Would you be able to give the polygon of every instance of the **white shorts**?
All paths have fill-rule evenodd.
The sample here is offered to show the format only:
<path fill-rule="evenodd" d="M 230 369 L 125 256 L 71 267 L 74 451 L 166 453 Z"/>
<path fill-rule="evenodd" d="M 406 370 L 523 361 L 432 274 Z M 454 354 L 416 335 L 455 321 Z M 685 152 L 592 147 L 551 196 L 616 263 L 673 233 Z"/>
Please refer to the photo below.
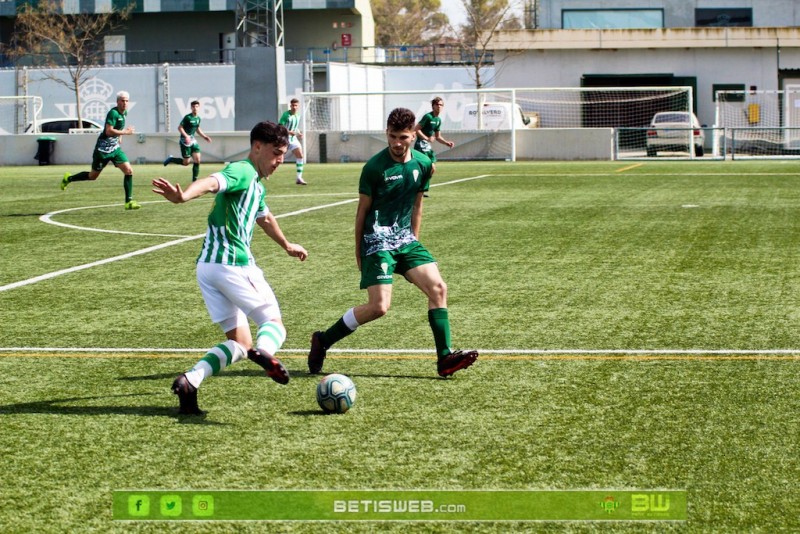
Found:
<path fill-rule="evenodd" d="M 255 265 L 245 266 L 233 266 L 211 263 L 197 262 L 196 274 L 199 286 L 208 311 L 212 321 L 221 325 L 226 322 L 231 327 L 231 319 L 236 318 L 235 326 L 247 325 L 247 316 L 257 324 L 281 318 L 280 309 L 273 291 L 266 281 L 260 268 Z"/>
<path fill-rule="evenodd" d="M 296 149 L 301 149 L 302 151 L 302 146 L 299 140 L 295 139 L 295 140 L 289 142 L 287 152 L 292 152 Z"/>

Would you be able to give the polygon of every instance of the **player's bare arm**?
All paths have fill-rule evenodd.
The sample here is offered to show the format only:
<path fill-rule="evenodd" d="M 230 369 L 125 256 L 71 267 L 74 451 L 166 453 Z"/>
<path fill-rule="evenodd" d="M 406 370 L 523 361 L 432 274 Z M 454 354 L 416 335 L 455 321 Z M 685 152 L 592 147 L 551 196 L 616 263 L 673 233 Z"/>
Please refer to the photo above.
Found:
<path fill-rule="evenodd" d="M 415 237 L 419 240 L 422 216 L 423 194 L 421 192 L 417 194 L 414 205 L 411 218 L 411 228 L 413 233 Z"/>
<path fill-rule="evenodd" d="M 438 142 L 447 146 L 450 148 L 454 148 L 454 142 L 446 140 L 441 134 L 441 132 L 437 131 L 435 135 Z"/>
<path fill-rule="evenodd" d="M 114 128 L 109 124 L 105 124 L 105 135 L 108 137 L 118 137 L 124 135 L 129 135 L 134 134 L 135 130 L 133 126 L 129 126 L 122 130 L 118 130 Z"/>
<path fill-rule="evenodd" d="M 219 189 L 219 184 L 216 178 L 210 176 L 191 183 L 189 187 L 184 191 L 181 187 L 179 183 L 173 184 L 164 178 L 158 177 L 152 181 L 153 188 L 153 192 L 162 196 L 171 202 L 176 204 L 183 203 L 208 193 L 216 193 Z"/>
<path fill-rule="evenodd" d="M 363 194 L 359 194 L 359 201 L 357 209 L 355 224 L 355 252 L 358 270 L 361 271 L 361 247 L 364 231 L 364 224 L 367 214 L 371 207 L 372 203 L 372 197 Z"/>
<path fill-rule="evenodd" d="M 298 244 L 292 243 L 287 240 L 279 226 L 277 221 L 272 213 L 268 213 L 265 217 L 256 218 L 256 222 L 268 236 L 286 251 L 289 256 L 295 257 L 303 261 L 309 256 L 305 248 Z"/>

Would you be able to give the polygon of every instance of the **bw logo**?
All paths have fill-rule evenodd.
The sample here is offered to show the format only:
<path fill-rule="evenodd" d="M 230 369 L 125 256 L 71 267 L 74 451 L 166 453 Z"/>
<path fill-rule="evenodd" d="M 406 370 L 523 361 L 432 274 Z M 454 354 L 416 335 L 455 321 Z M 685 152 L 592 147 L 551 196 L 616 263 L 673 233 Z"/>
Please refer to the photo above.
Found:
<path fill-rule="evenodd" d="M 670 496 L 663 494 L 631 494 L 631 511 L 634 513 L 644 513 L 649 512 L 662 513 L 670 510 Z"/>

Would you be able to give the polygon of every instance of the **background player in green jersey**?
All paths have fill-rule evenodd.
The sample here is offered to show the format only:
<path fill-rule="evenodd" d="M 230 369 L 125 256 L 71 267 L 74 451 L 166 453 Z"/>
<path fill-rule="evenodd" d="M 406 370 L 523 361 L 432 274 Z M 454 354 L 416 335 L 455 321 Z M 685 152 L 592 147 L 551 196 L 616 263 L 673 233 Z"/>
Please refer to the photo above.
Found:
<path fill-rule="evenodd" d="M 414 148 L 428 156 L 431 160 L 433 164 L 433 173 L 435 169 L 436 156 L 433 150 L 432 143 L 434 139 L 440 143 L 450 148 L 454 148 L 454 143 L 443 138 L 441 132 L 441 126 L 442 120 L 440 116 L 444 103 L 442 97 L 436 97 L 431 101 L 432 111 L 424 115 L 415 128 L 417 136 Z"/>
<path fill-rule="evenodd" d="M 116 98 L 116 106 L 109 111 L 106 117 L 105 125 L 97 140 L 92 159 L 91 171 L 85 171 L 72 175 L 66 173 L 61 182 L 61 189 L 65 190 L 70 183 L 79 181 L 96 180 L 108 163 L 113 163 L 124 175 L 123 183 L 125 198 L 125 210 L 139 209 L 141 206 L 132 198 L 133 182 L 133 172 L 132 167 L 126 155 L 121 149 L 120 136 L 133 134 L 135 129 L 131 126 L 126 127 L 127 110 L 130 96 L 128 92 L 120 91 Z"/>
<path fill-rule="evenodd" d="M 432 164 L 429 158 L 411 148 L 415 137 L 415 116 L 409 109 L 397 108 L 389 114 L 386 131 L 388 146 L 369 160 L 363 167 L 359 184 L 359 197 L 355 225 L 355 249 L 357 266 L 361 273 L 361 288 L 367 290 L 368 302 L 350 309 L 338 321 L 325 331 L 319 331 L 312 334 L 308 365 L 310 373 L 320 373 L 328 349 L 336 342 L 349 335 L 359 326 L 379 318 L 387 313 L 391 304 L 393 273 L 401 274 L 428 296 L 428 316 L 435 343 L 438 360 L 438 375 L 446 377 L 473 364 L 479 355 L 476 351 L 453 351 L 450 346 L 450 327 L 447 305 L 447 287 L 441 276 L 435 259 L 418 240 L 422 217 L 423 193 L 428 190 L 432 171 Z"/>
<path fill-rule="evenodd" d="M 172 389 L 179 399 L 181 414 L 202 414 L 197 402 L 197 390 L 205 378 L 219 373 L 222 369 L 247 357 L 263 367 L 270 378 L 281 384 L 289 382 L 289 374 L 275 355 L 285 341 L 286 333 L 277 301 L 261 270 L 255 263 L 250 247 L 255 224 L 290 255 L 304 261 L 309 255 L 304 248 L 287 240 L 265 201 L 265 189 L 260 180 L 269 178 L 283 161 L 288 146 L 288 134 L 285 128 L 270 122 L 261 122 L 252 129 L 250 137 L 250 151 L 247 159 L 229 164 L 221 171 L 191 183 L 185 191 L 161 177 L 153 179 L 154 192 L 177 204 L 211 193 L 216 195 L 208 220 L 207 232 L 196 266 L 197 279 L 210 317 L 225 333 L 227 340 L 211 349 L 192 369 L 178 376 L 173 383 Z M 248 318 L 257 325 L 255 349 Z"/>
<path fill-rule="evenodd" d="M 204 133 L 200 127 L 201 119 L 199 115 L 200 102 L 195 100 L 190 103 L 191 108 L 191 112 L 184 117 L 179 125 L 178 129 L 181 135 L 179 142 L 181 153 L 181 158 L 174 157 L 170 154 L 163 162 L 164 166 L 173 163 L 188 166 L 190 159 L 193 161 L 192 174 L 192 182 L 198 179 L 201 157 L 201 150 L 193 135 L 199 134 L 206 142 L 211 143 L 212 141 L 210 137 Z"/>
<path fill-rule="evenodd" d="M 303 178 L 304 160 L 304 155 L 300 141 L 303 136 L 299 129 L 299 116 L 298 112 L 299 106 L 299 99 L 293 98 L 290 102 L 290 106 L 288 110 L 284 112 L 279 120 L 279 124 L 285 126 L 289 132 L 289 144 L 288 151 L 292 152 L 296 159 L 296 184 L 301 185 L 307 185 Z"/>

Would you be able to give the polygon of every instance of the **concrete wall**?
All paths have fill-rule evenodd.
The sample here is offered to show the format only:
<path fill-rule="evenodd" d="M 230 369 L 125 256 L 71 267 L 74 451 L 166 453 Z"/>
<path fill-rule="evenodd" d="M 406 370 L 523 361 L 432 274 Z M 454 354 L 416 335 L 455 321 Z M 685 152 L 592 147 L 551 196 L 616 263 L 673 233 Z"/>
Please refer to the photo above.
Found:
<path fill-rule="evenodd" d="M 574 129 L 552 128 L 516 130 L 516 154 L 517 160 L 612 160 L 614 156 L 614 130 L 610 128 L 586 128 Z"/>
<path fill-rule="evenodd" d="M 517 130 L 516 135 L 517 160 L 613 160 L 613 130 L 604 128 L 588 129 L 539 129 Z M 362 162 L 387 146 L 385 134 L 379 131 L 371 132 L 349 133 L 344 138 L 339 131 L 326 134 L 325 151 L 327 162 L 336 163 L 343 161 Z M 437 156 L 441 161 L 472 159 L 470 152 L 476 144 L 485 147 L 485 154 L 494 159 L 505 158 L 510 152 L 510 141 L 508 133 L 498 132 L 449 132 L 447 137 L 457 143 L 455 148 L 437 150 Z M 161 163 L 167 155 L 179 155 L 178 139 L 173 134 L 155 133 L 123 136 L 123 149 L 133 164 Z M 210 163 L 228 162 L 243 159 L 249 151 L 249 132 L 213 132 L 211 145 L 200 140 L 203 162 Z M 52 163 L 79 166 L 88 170 L 96 138 L 93 134 L 50 135 L 56 139 Z M 38 164 L 34 158 L 38 148 L 38 135 L 0 135 L 0 161 L 9 166 Z M 319 163 L 321 154 L 319 133 L 310 133 L 305 140 L 306 162 Z"/>
<path fill-rule="evenodd" d="M 177 135 L 162 133 L 136 134 L 122 138 L 123 149 L 132 163 L 161 163 L 168 154 L 179 156 L 180 152 Z M 243 159 L 249 151 L 249 132 L 212 132 L 212 144 L 201 141 L 202 157 L 204 162 L 222 162 Z M 89 169 L 97 136 L 93 134 L 57 134 L 48 136 L 56 139 L 53 163 L 83 166 Z M 35 155 L 37 151 L 39 135 L 0 135 L 0 160 L 5 165 L 36 165 Z"/>
<path fill-rule="evenodd" d="M 498 87 L 580 87 L 582 76 L 588 74 L 612 74 L 671 73 L 677 76 L 697 76 L 696 114 L 702 124 L 713 125 L 715 110 L 712 92 L 713 84 L 741 84 L 748 88 L 752 85 L 764 90 L 779 90 L 775 49 L 754 49 L 649 49 L 639 50 L 623 49 L 601 50 L 554 50 L 543 53 L 532 52 L 510 55 L 503 60 L 504 69 L 498 69 Z"/>
<path fill-rule="evenodd" d="M 695 26 L 695 8 L 751 8 L 753 12 L 753 25 L 765 27 L 781 27 L 800 26 L 800 4 L 795 0 L 539 0 L 539 28 L 552 29 L 561 29 L 561 13 L 563 9 L 664 9 L 664 23 L 666 28 L 689 27 Z"/>

